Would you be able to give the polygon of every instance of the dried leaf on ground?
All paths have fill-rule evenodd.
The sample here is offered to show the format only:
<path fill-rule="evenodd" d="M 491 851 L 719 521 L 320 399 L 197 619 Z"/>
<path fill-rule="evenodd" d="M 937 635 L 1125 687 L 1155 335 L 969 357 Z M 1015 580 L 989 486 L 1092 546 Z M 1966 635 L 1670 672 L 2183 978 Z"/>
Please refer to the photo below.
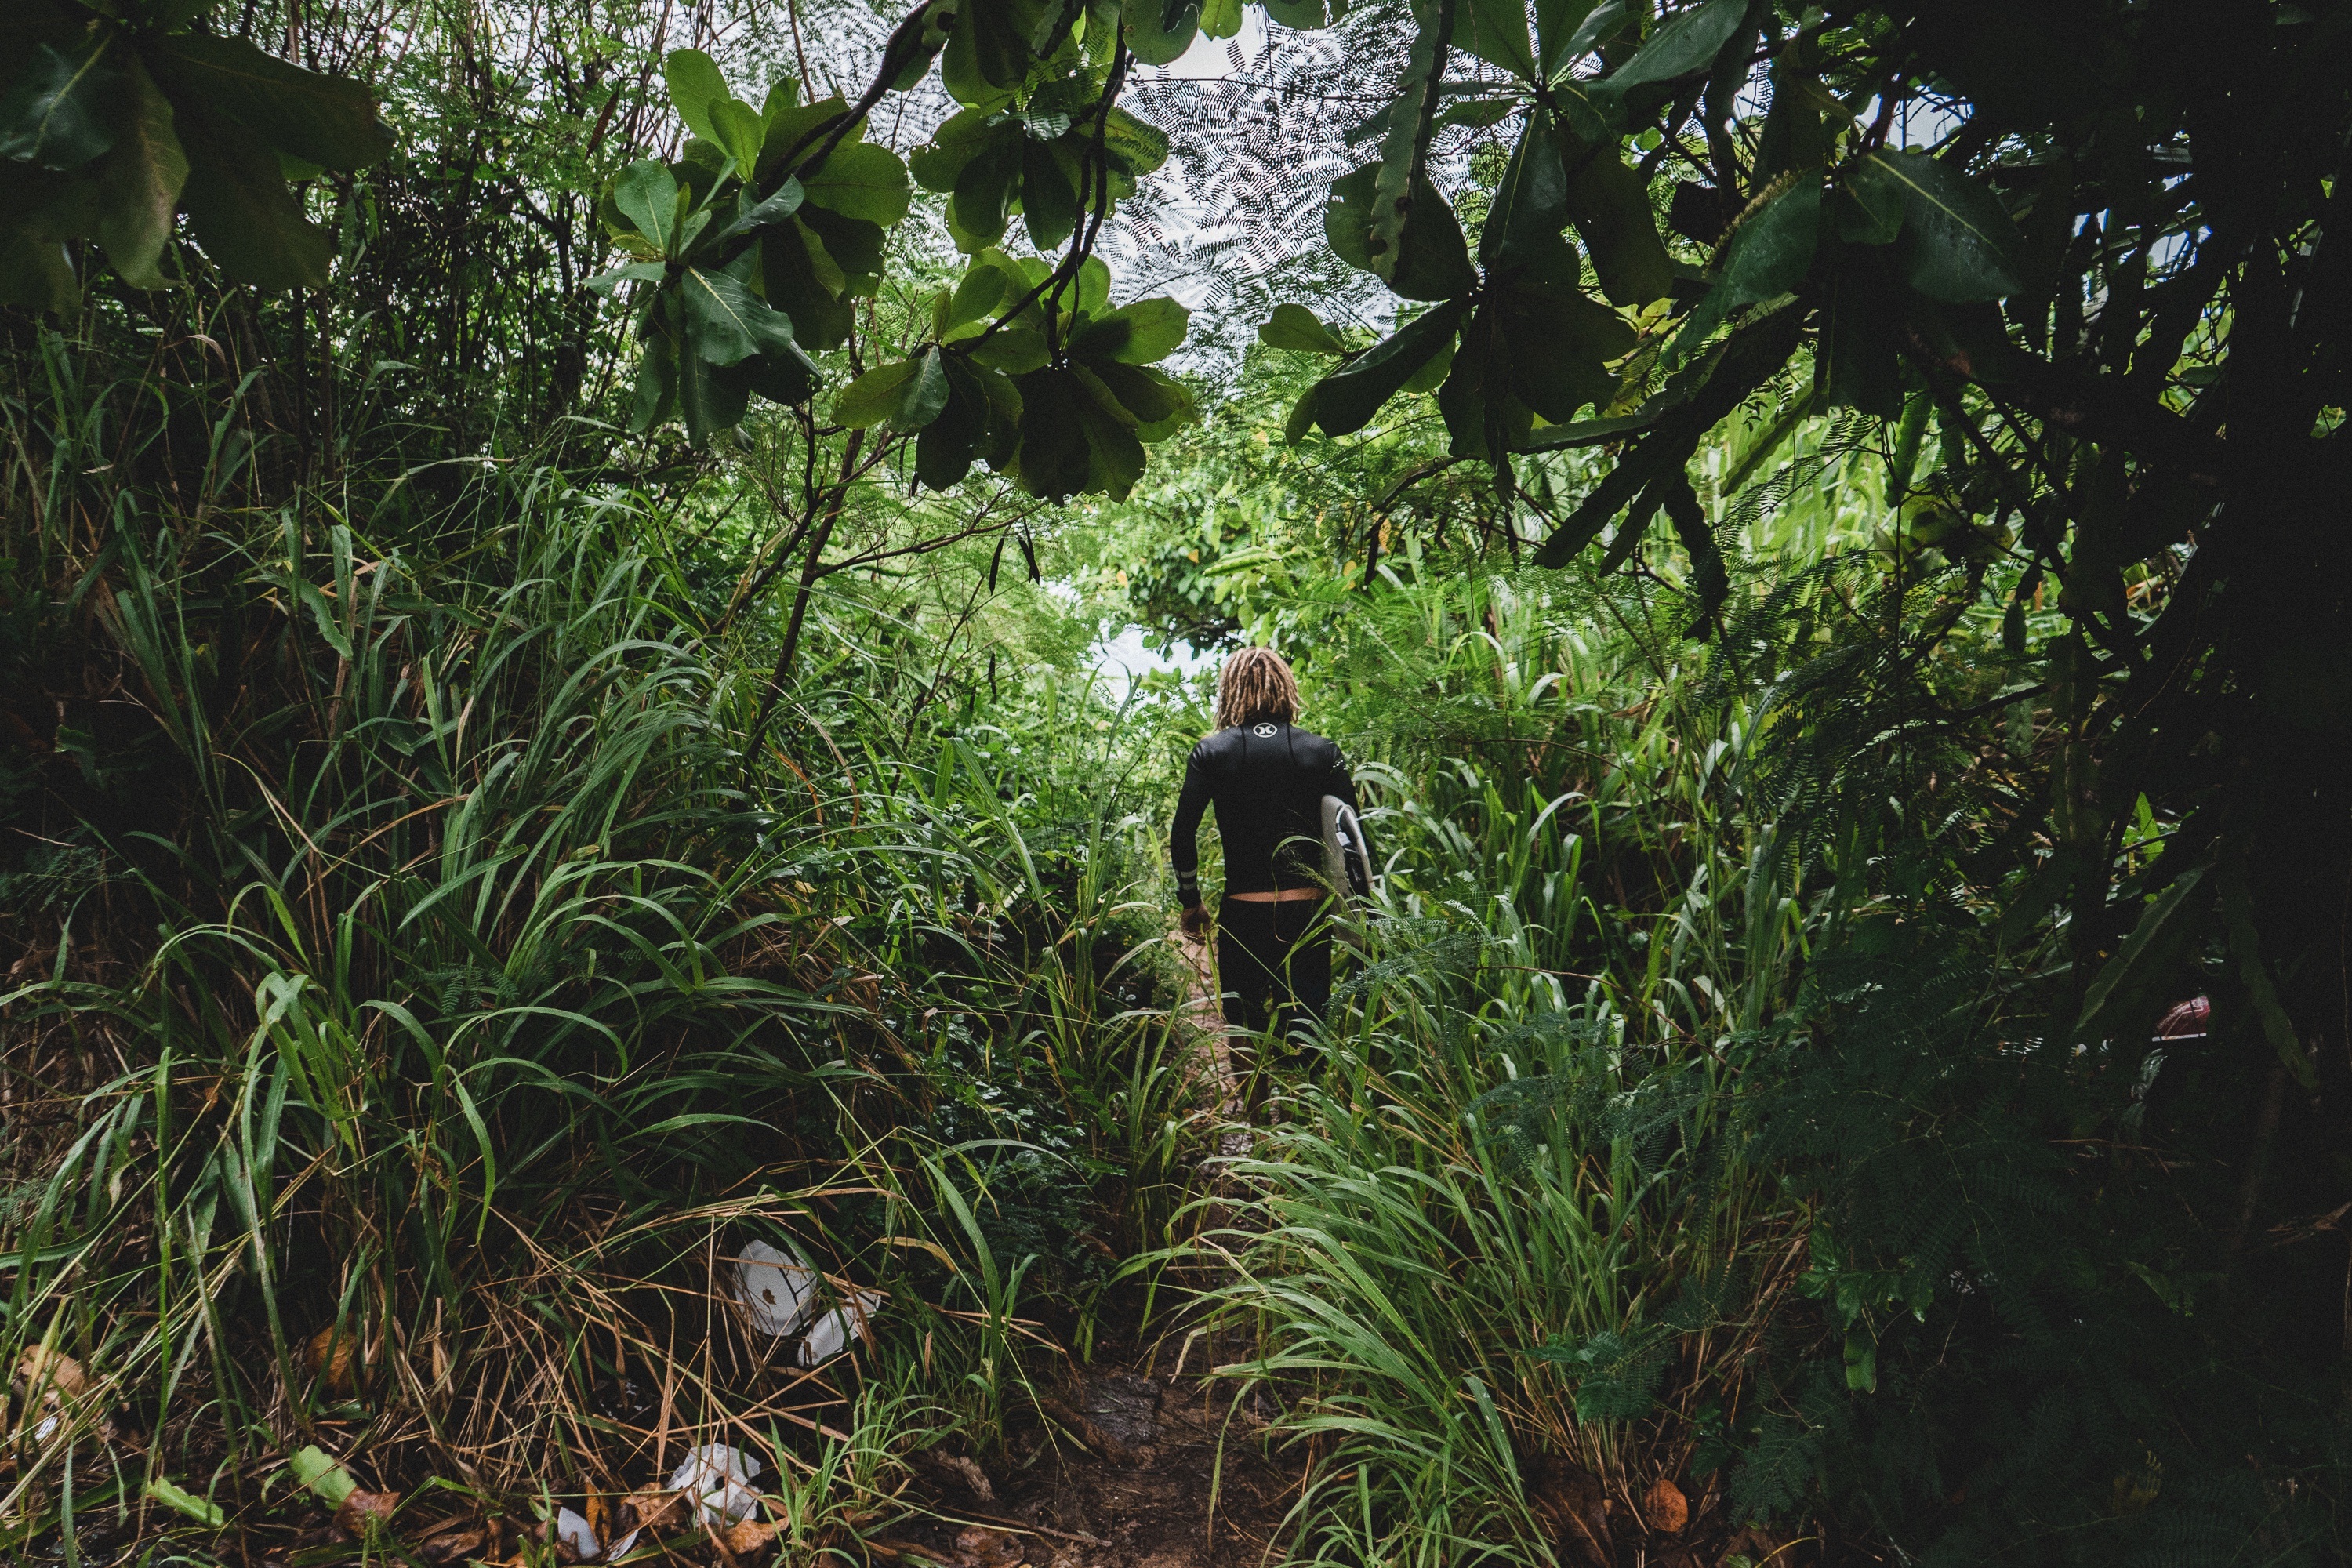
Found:
<path fill-rule="evenodd" d="M 956 1538 L 955 1546 L 958 1561 L 965 1568 L 1017 1568 L 1026 1556 L 1026 1547 L 1020 1539 L 1006 1532 L 972 1525 L 961 1531 Z"/>
<path fill-rule="evenodd" d="M 1644 1500 L 1643 1510 L 1649 1527 L 1654 1531 L 1669 1534 L 1679 1533 L 1689 1521 L 1689 1507 L 1685 1495 L 1671 1479 L 1662 1476 L 1652 1486 Z"/>
<path fill-rule="evenodd" d="M 687 1516 L 687 1497 L 681 1492 L 662 1488 L 646 1488 L 625 1497 L 616 1508 L 614 1527 L 616 1532 L 625 1534 L 641 1530 L 661 1532 L 681 1528 Z"/>
<path fill-rule="evenodd" d="M 20 1397 L 30 1399 L 38 1393 L 52 1406 L 61 1398 L 79 1397 L 88 1385 L 87 1374 L 79 1363 L 70 1356 L 37 1344 L 26 1350 L 19 1360 L 16 1373 Z"/>
<path fill-rule="evenodd" d="M 328 1392 L 341 1396 L 355 1393 L 363 1371 L 362 1349 L 355 1331 L 331 1322 L 321 1329 L 306 1342 L 304 1352 L 305 1368 Z"/>
<path fill-rule="evenodd" d="M 772 1546 L 780 1527 L 773 1522 L 747 1519 L 732 1525 L 719 1534 L 720 1543 L 729 1553 L 740 1559 L 763 1552 Z"/>
<path fill-rule="evenodd" d="M 486 1522 L 479 1518 L 461 1518 L 431 1527 L 419 1542 L 418 1554 L 424 1562 L 434 1568 L 481 1553 L 490 1535 Z"/>
<path fill-rule="evenodd" d="M 983 1502 L 992 1502 L 995 1498 L 993 1486 L 986 1473 L 971 1456 L 946 1454 L 934 1452 L 931 1456 L 940 1466 L 955 1475 L 976 1499 Z"/>
<path fill-rule="evenodd" d="M 1609 1516 L 1612 1506 L 1597 1479 L 1559 1455 L 1538 1455 L 1530 1467 L 1530 1500 L 1553 1533 L 1556 1541 L 1569 1556 L 1593 1568 L 1614 1568 L 1614 1550 Z"/>
<path fill-rule="evenodd" d="M 402 1494 L 395 1491 L 378 1492 L 355 1486 L 337 1507 L 334 1518 L 336 1526 L 355 1539 L 368 1540 L 389 1525 Z"/>

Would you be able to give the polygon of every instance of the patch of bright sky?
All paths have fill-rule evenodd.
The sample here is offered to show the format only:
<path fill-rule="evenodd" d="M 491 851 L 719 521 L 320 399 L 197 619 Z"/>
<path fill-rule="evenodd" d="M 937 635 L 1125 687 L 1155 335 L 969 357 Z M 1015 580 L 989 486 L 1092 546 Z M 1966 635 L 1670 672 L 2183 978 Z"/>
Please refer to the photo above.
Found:
<path fill-rule="evenodd" d="M 1215 656 L 1199 653 L 1181 642 L 1166 654 L 1156 653 L 1146 646 L 1144 628 L 1132 623 L 1112 632 L 1108 628 L 1092 651 L 1095 671 L 1103 680 L 1105 692 L 1115 701 L 1123 701 L 1136 680 L 1153 672 L 1169 672 L 1189 678 L 1213 665 Z M 1185 54 L 1165 68 L 1136 67 L 1137 71 L 1163 70 L 1168 78 L 1185 80 L 1221 81 L 1240 74 L 1236 61 L 1246 61 L 1265 47 L 1265 19 L 1261 11 L 1244 8 L 1240 33 L 1229 40 L 1198 36 Z M 1192 214 L 1181 212 L 1169 214 L 1171 228 L 1181 231 Z"/>
<path fill-rule="evenodd" d="M 1145 645 L 1144 628 L 1131 624 L 1097 641 L 1092 651 L 1095 673 L 1101 679 L 1106 694 L 1115 701 L 1123 701 L 1136 680 L 1154 672 L 1171 672 L 1188 679 L 1214 665 L 1215 655 L 1198 653 L 1188 645 L 1179 642 L 1168 655 L 1155 653 Z"/>

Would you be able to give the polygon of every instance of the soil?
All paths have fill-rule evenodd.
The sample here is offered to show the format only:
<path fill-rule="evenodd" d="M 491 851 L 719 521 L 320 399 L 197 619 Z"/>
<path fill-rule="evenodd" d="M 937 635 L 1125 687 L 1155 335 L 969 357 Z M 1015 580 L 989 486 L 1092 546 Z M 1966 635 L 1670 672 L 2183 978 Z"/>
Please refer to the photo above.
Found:
<path fill-rule="evenodd" d="M 987 1469 L 967 1458 L 935 1458 L 927 1468 L 923 1503 L 935 1516 L 921 1525 L 901 1525 L 877 1553 L 966 1568 L 1249 1568 L 1281 1555 L 1272 1549 L 1304 1481 L 1308 1458 L 1301 1447 L 1277 1447 L 1264 1438 L 1265 1418 L 1234 1380 L 1206 1376 L 1208 1367 L 1246 1353 L 1246 1346 L 1179 1338 L 1098 1359 L 1081 1379 L 1041 1399 L 1050 1426 L 1016 1437 L 1010 1459 Z M 1190 976 L 1177 1016 L 1192 1025 L 1202 1075 L 1213 1074 L 1228 1117 L 1240 1111 L 1204 944 L 1179 935 L 1178 947 Z M 1230 1134 L 1220 1154 L 1238 1153 L 1248 1139 Z"/>
<path fill-rule="evenodd" d="M 1202 1347 L 1194 1343 L 1187 1370 L 1178 1376 L 1133 1367 L 1097 1368 L 1082 1382 L 1044 1400 L 1052 1427 L 1028 1436 L 1026 1458 L 983 1468 L 967 1460 L 941 1460 L 927 1468 L 926 1504 L 936 1516 L 921 1525 L 900 1525 L 877 1552 L 971 1568 L 1251 1568 L 1265 1560 L 1303 1480 L 1305 1456 L 1265 1444 L 1262 1419 L 1244 1404 L 1235 1408 L 1233 1382 L 1200 1376 Z"/>

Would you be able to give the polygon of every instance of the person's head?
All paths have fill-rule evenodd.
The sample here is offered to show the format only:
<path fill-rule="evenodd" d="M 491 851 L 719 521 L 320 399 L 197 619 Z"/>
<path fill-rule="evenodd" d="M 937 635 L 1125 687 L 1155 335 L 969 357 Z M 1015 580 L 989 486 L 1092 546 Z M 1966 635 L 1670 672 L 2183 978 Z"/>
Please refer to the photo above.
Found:
<path fill-rule="evenodd" d="M 1299 695 L 1295 675 L 1286 661 L 1270 647 L 1252 647 L 1238 650 L 1226 660 L 1220 672 L 1217 689 L 1217 721 L 1220 728 L 1231 728 L 1265 721 L 1294 722 L 1299 710 Z"/>

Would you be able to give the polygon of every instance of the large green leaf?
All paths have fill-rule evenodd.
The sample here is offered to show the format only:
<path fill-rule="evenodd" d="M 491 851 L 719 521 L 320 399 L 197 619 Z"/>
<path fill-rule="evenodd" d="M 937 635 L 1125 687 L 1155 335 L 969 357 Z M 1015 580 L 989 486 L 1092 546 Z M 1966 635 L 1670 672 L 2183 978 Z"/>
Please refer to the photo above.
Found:
<path fill-rule="evenodd" d="M 1442 195 L 1425 179 L 1420 182 L 1410 205 L 1399 264 L 1387 279 L 1391 289 L 1403 298 L 1432 301 L 1457 297 L 1475 286 L 1477 279 L 1458 219 Z M 1342 259 L 1367 271 L 1378 271 L 1370 244 L 1373 197 L 1381 166 L 1374 163 L 1333 182 L 1324 214 L 1327 238 Z"/>
<path fill-rule="evenodd" d="M 1420 229 L 1423 246 L 1435 243 L 1438 237 L 1416 220 L 1431 196 L 1423 166 L 1437 94 L 1458 0 L 1417 0 L 1413 11 L 1416 30 L 1400 84 L 1392 98 L 1380 163 L 1375 165 L 1362 243 L 1370 269 L 1410 299 L 1444 296 L 1407 293 L 1396 281 L 1414 269 L 1409 226 Z"/>
<path fill-rule="evenodd" d="M 974 263 L 951 292 L 943 295 L 944 304 L 935 319 L 935 330 L 942 338 L 953 328 L 979 321 L 992 311 L 1006 296 L 1007 275 L 1000 268 L 982 263 Z"/>
<path fill-rule="evenodd" d="M 1126 44 L 1140 63 L 1152 66 L 1169 65 L 1186 53 L 1198 31 L 1201 11 L 1200 0 L 1184 0 L 1181 5 L 1169 5 L 1162 0 L 1124 0 L 1122 32 Z"/>
<path fill-rule="evenodd" d="M 642 159 L 625 166 L 614 179 L 613 195 L 615 205 L 658 252 L 668 253 L 677 223 L 679 188 L 677 179 L 667 166 L 656 160 Z"/>
<path fill-rule="evenodd" d="M 647 261 L 631 263 L 594 275 L 585 280 L 585 286 L 593 291 L 609 298 L 625 282 L 658 282 L 667 276 L 667 268 L 664 264 Z"/>
<path fill-rule="evenodd" d="M 1027 326 L 1004 326 L 995 329 L 969 350 L 971 358 L 982 365 L 1016 376 L 1041 369 L 1050 362 L 1051 353 L 1044 332 Z"/>
<path fill-rule="evenodd" d="M 1673 264 L 1659 236 L 1645 184 L 1637 172 L 1619 160 L 1613 143 L 1592 144 L 1564 132 L 1562 161 L 1567 171 L 1569 216 L 1584 244 L 1604 294 L 1615 304 L 1640 307 L 1665 296 L 1673 279 Z"/>
<path fill-rule="evenodd" d="M 1548 114 L 1539 109 L 1530 112 L 1517 147 L 1507 164 L 1481 233 L 1478 260 L 1490 271 L 1545 258 L 1556 249 L 1568 219 L 1568 193 L 1559 141 Z"/>
<path fill-rule="evenodd" d="M 1992 300 L 2018 292 L 2023 286 L 2020 258 L 2025 247 L 2015 225 L 1996 196 L 1953 164 L 1917 151 L 1891 153 L 1882 149 L 1866 153 L 1863 162 L 1883 171 L 1902 186 L 1904 196 L 1903 246 L 1906 254 L 1906 276 L 1913 288 L 1932 299 L 1956 303 Z"/>
<path fill-rule="evenodd" d="M 1021 138 L 1021 195 L 1025 230 L 1033 245 L 1042 251 L 1056 248 L 1074 231 L 1079 214 L 1078 195 L 1052 148 L 1024 136 Z"/>
<path fill-rule="evenodd" d="M 1073 397 L 1087 447 L 1087 490 L 1107 494 L 1112 500 L 1125 500 L 1145 470 L 1147 459 L 1135 421 L 1099 379 L 1085 368 L 1074 368 L 1069 374 L 1078 389 Z"/>
<path fill-rule="evenodd" d="M 747 180 L 751 179 L 758 166 L 766 130 L 762 118 L 747 105 L 730 97 L 720 97 L 708 106 L 714 141 L 727 152 L 738 173 Z"/>
<path fill-rule="evenodd" d="M 846 217 L 885 226 L 895 224 L 908 213 L 911 199 L 908 168 L 890 149 L 866 142 L 848 142 L 837 148 L 816 172 L 800 175 L 807 202 Z"/>
<path fill-rule="evenodd" d="M 1704 0 L 1703 4 L 1679 13 L 1661 26 L 1636 54 L 1605 79 L 1609 87 L 1619 93 L 1636 86 L 1677 79 L 1705 70 L 1738 29 L 1748 7 L 1748 0 Z"/>
<path fill-rule="evenodd" d="M 695 353 L 681 354 L 677 366 L 677 411 L 687 426 L 690 441 L 699 447 L 714 435 L 740 424 L 747 410 L 750 391 L 749 379 L 738 366 L 722 366 Z"/>
<path fill-rule="evenodd" d="M 670 100 L 689 130 L 698 137 L 724 144 L 725 139 L 718 131 L 711 110 L 713 105 L 730 96 L 723 76 L 709 54 L 696 48 L 672 50 L 664 60 L 664 74 Z"/>
<path fill-rule="evenodd" d="M 1452 300 L 1432 310 L 1323 378 L 1308 394 L 1313 403 L 1313 421 L 1329 436 L 1343 436 L 1362 428 L 1402 385 L 1443 348 L 1456 331 L 1466 306 Z"/>
<path fill-rule="evenodd" d="M 762 117 L 765 126 L 762 149 L 754 183 L 762 189 L 772 188 L 788 167 L 811 152 L 818 142 L 839 133 L 845 144 L 862 141 L 866 122 L 851 120 L 848 103 L 837 95 L 808 104 L 775 101 L 772 92 L 770 102 L 763 106 Z"/>
<path fill-rule="evenodd" d="M 0 158 L 28 162 L 51 169 L 70 169 L 105 153 L 119 135 L 116 110 L 123 79 L 115 68 L 110 34 L 101 29 L 80 47 L 65 51 L 44 43 L 36 47 L 29 61 L 0 99 Z"/>
<path fill-rule="evenodd" d="M 183 33 L 161 40 L 147 59 L 158 81 L 178 107 L 199 104 L 205 112 L 238 121 L 272 146 L 327 169 L 356 170 L 376 163 L 393 149 L 393 137 L 379 119 L 375 100 L 364 85 L 352 79 L 321 75 L 270 57 L 243 39 Z"/>
<path fill-rule="evenodd" d="M 177 205 L 188 174 L 188 163 L 173 126 L 173 111 L 135 58 L 124 72 L 126 99 L 120 135 L 98 173 L 99 237 L 112 265 L 126 281 L 142 288 L 160 288 L 167 282 L 156 266 L 171 236 Z"/>
<path fill-rule="evenodd" d="M 1615 382 L 1603 364 L 1633 348 L 1636 335 L 1615 312 L 1565 287 L 1545 289 L 1506 288 L 1496 290 L 1491 304 L 1499 342 L 1508 357 L 1510 391 L 1519 400 L 1551 424 L 1566 424 L 1587 404 L 1607 404 Z"/>
<path fill-rule="evenodd" d="M 1723 248 L 1717 265 L 1722 308 L 1726 312 L 1793 290 L 1809 271 L 1820 234 L 1823 188 L 1819 170 L 1794 174 L 1738 225 Z"/>
<path fill-rule="evenodd" d="M 761 241 L 761 277 L 768 303 L 790 317 L 795 342 L 820 351 L 836 348 L 845 341 L 853 322 L 853 309 L 845 297 L 845 278 L 819 238 L 797 217 L 770 229 Z"/>
<path fill-rule="evenodd" d="M 1197 407 L 1190 390 L 1167 374 L 1150 366 L 1097 361 L 1082 367 L 1133 417 L 1137 437 L 1147 444 L 1163 439 L 1190 421 Z"/>
<path fill-rule="evenodd" d="M 1080 403 L 1092 403 L 1092 396 L 1067 373 L 1046 368 L 1016 378 L 1023 406 L 1018 446 L 1012 460 L 1015 476 L 1027 492 L 1056 502 L 1087 489 L 1092 469 L 1089 438 L 1081 419 Z"/>
<path fill-rule="evenodd" d="M 1901 412 L 1903 393 L 1897 345 L 1905 341 L 1903 313 L 1885 276 L 1885 253 L 1872 247 L 1840 245 L 1822 268 L 1828 279 L 1826 309 L 1815 351 L 1816 386 L 1832 407 L 1851 407 L 1891 419 Z"/>
<path fill-rule="evenodd" d="M 1866 156 L 1841 170 L 1836 214 L 1839 237 L 1847 241 L 1874 246 L 1893 243 L 1901 232 L 1908 183 L 1900 178 L 1890 160 Z"/>
<path fill-rule="evenodd" d="M 1560 85 L 1573 66 L 1598 48 L 1612 42 L 1634 24 L 1628 0 L 1606 0 L 1596 5 L 1587 5 L 1580 0 L 1569 0 L 1559 6 L 1559 19 L 1547 27 L 1539 6 L 1538 32 L 1545 39 L 1545 67 L 1555 86 Z M 1567 19 L 1575 16 L 1572 26 Z"/>
<path fill-rule="evenodd" d="M 271 290 L 325 285 L 334 246 L 327 233 L 310 223 L 282 175 L 277 153 L 249 129 L 184 110 L 176 116 L 175 128 L 186 155 L 189 169 L 183 194 L 194 237 L 230 279 Z"/>
<path fill-rule="evenodd" d="M 1100 132 L 1104 153 L 1114 170 L 1132 182 L 1154 172 L 1165 163 L 1171 149 L 1168 135 L 1114 104 L 1105 114 Z M 1084 126 L 1071 131 L 1068 138 L 1083 142 L 1087 138 Z"/>
<path fill-rule="evenodd" d="M 835 423 L 850 428 L 865 428 L 879 424 L 895 415 L 909 384 L 913 382 L 922 366 L 917 360 L 902 360 L 871 369 L 853 381 L 835 396 L 831 416 Z"/>
<path fill-rule="evenodd" d="M 1453 45 L 1519 79 L 1532 82 L 1538 79 L 1534 50 L 1530 39 L 1523 0 L 1460 0 L 1452 41 Z"/>
<path fill-rule="evenodd" d="M 1158 297 L 1130 303 L 1089 322 L 1071 338 L 1070 353 L 1082 358 L 1110 360 L 1131 364 L 1148 364 L 1164 358 L 1182 343 L 1189 321 L 1189 310 L 1173 298 Z"/>
<path fill-rule="evenodd" d="M 1303 307 L 1292 302 L 1276 306 L 1268 321 L 1257 329 L 1259 341 L 1272 348 L 1339 356 L 1348 353 L 1346 343 L 1327 325 Z"/>
<path fill-rule="evenodd" d="M 1202 35 L 1212 39 L 1227 39 L 1237 36 L 1240 30 L 1244 7 L 1241 0 L 1201 0 L 1199 28 Z"/>
<path fill-rule="evenodd" d="M 1019 442 L 1023 402 L 1011 379 L 1003 374 L 972 365 L 951 355 L 943 358 L 950 387 L 949 402 L 939 417 L 922 428 L 917 443 L 917 472 L 922 484 L 942 489 L 962 479 L 974 458 L 983 456 L 1000 471 L 1010 465 Z"/>
<path fill-rule="evenodd" d="M 984 110 L 966 108 L 941 123 L 934 132 L 929 142 L 915 149 L 908 157 L 912 177 L 924 188 L 942 195 L 952 192 L 966 166 L 987 148 L 1022 135 L 1018 123 Z"/>
<path fill-rule="evenodd" d="M 965 163 L 956 179 L 947 217 L 951 237 L 960 250 L 969 254 L 997 243 L 1003 236 L 1021 176 L 1023 144 L 1028 140 L 1014 128 L 1005 137 L 991 142 Z"/>
<path fill-rule="evenodd" d="M 732 365 L 748 357 L 793 342 L 789 318 L 752 294 L 742 280 L 729 271 L 690 268 L 678 274 L 677 289 L 692 354 L 718 365 Z"/>
<path fill-rule="evenodd" d="M 751 190 L 747 187 L 741 191 L 741 199 L 749 203 L 735 219 L 710 236 L 711 240 L 723 240 L 741 234 L 782 225 L 798 211 L 803 199 L 803 192 L 796 180 L 786 179 L 780 187 L 762 199 L 751 203 Z"/>
<path fill-rule="evenodd" d="M 750 391 L 782 405 L 795 405 L 811 398 L 822 383 L 817 368 L 795 344 L 774 346 L 733 366 L 731 373 L 740 377 Z"/>
<path fill-rule="evenodd" d="M 1496 312 L 1480 309 L 1465 326 L 1449 371 L 1437 394 L 1437 402 L 1449 435 L 1448 452 L 1457 458 L 1504 463 L 1507 454 L 1524 445 L 1533 420 L 1533 412 L 1512 393 L 1508 379 L 1508 344 L 1498 331 Z"/>
<path fill-rule="evenodd" d="M 927 350 L 916 362 L 916 372 L 906 381 L 887 422 L 891 428 L 902 432 L 921 429 L 937 418 L 948 403 L 950 387 L 941 351 L 935 346 Z"/>
<path fill-rule="evenodd" d="M 667 421 L 675 412 L 677 390 L 677 364 L 675 345 L 666 333 L 656 332 L 646 340 L 634 392 L 629 426 L 633 433 L 643 434 Z"/>
<path fill-rule="evenodd" d="M 1046 55 L 1077 14 L 1056 0 L 961 0 L 941 62 L 942 83 L 958 101 L 977 106 L 993 106 L 1010 100 L 1026 81 L 1040 56 Z"/>
<path fill-rule="evenodd" d="M 1539 69 L 1547 82 L 1574 62 L 1568 53 L 1569 47 L 1578 35 L 1580 26 L 1593 10 L 1592 0 L 1536 0 L 1536 37 Z"/>
<path fill-rule="evenodd" d="M 845 295 L 869 298 L 878 290 L 887 233 L 880 224 L 843 215 L 813 204 L 805 204 L 794 218 L 820 240 L 824 250 L 840 270 Z"/>
<path fill-rule="evenodd" d="M 1062 296 L 1062 306 L 1066 310 L 1094 315 L 1104 312 L 1108 308 L 1111 287 L 1111 276 L 1108 264 L 1099 256 L 1088 255 L 1081 260 L 1074 281 Z"/>

